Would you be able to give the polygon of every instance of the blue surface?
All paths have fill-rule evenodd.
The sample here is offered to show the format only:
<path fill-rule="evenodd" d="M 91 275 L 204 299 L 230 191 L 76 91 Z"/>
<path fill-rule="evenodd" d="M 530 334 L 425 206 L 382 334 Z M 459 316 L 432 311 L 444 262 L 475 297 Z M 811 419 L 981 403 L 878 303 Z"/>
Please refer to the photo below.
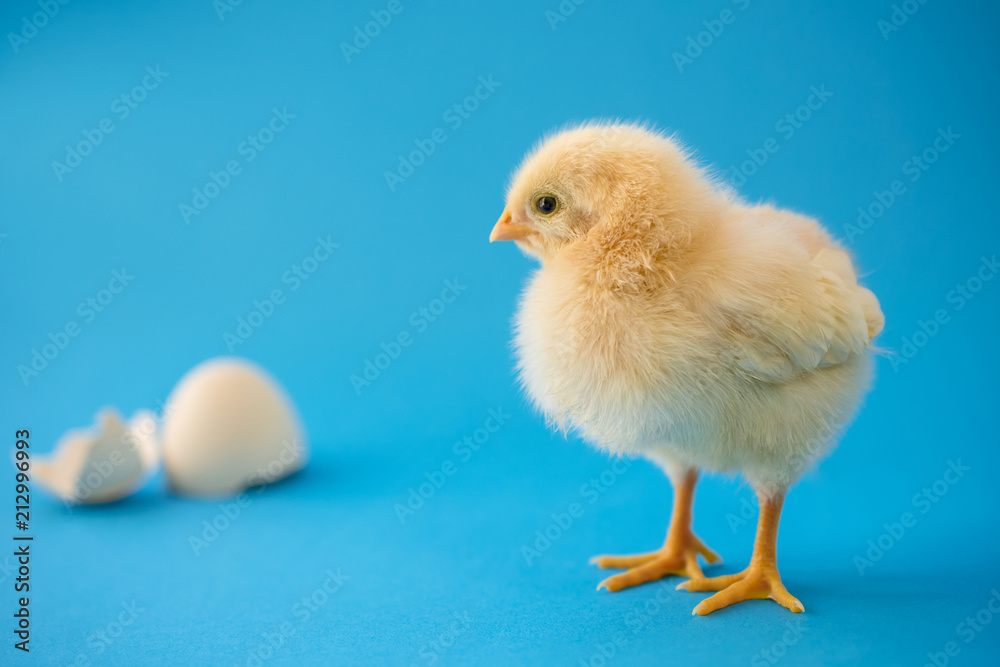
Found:
<path fill-rule="evenodd" d="M 15 429 L 30 428 L 34 453 L 48 452 L 66 429 L 87 425 L 102 405 L 155 409 L 186 369 L 230 349 L 223 337 L 277 288 L 285 301 L 232 351 L 268 367 L 295 398 L 309 431 L 315 458 L 303 473 L 258 495 L 196 556 L 188 540 L 224 511 L 218 504 L 167 496 L 155 482 L 127 502 L 71 511 L 37 491 L 32 495 L 31 654 L 13 650 L 13 557 L 0 557 L 2 664 L 713 664 L 944 664 L 998 664 L 1000 618 L 973 630 L 963 620 L 985 608 L 1000 583 L 996 337 L 1000 280 L 986 281 L 969 300 L 957 293 L 1000 248 L 995 200 L 998 156 L 996 3 L 927 2 L 892 32 L 893 2 L 704 2 L 668 9 L 657 3 L 586 2 L 557 22 L 559 2 L 409 3 L 348 62 L 341 45 L 387 4 L 243 2 L 220 16 L 208 0 L 153 4 L 75 0 L 29 37 L 0 47 L 0 272 L 2 431 L 5 449 L 13 449 Z M 837 452 L 791 492 L 781 526 L 780 557 L 785 582 L 808 610 L 797 618 L 769 601 L 745 603 L 701 619 L 689 614 L 702 595 L 673 591 L 676 580 L 611 594 L 593 591 L 603 574 L 586 563 L 594 553 L 649 550 L 662 540 L 671 507 L 668 481 L 645 461 L 615 475 L 606 457 L 548 433 L 515 390 L 508 340 L 517 293 L 532 265 L 512 246 L 487 244 L 510 171 L 540 135 L 569 121 L 598 117 L 644 119 L 674 131 L 722 170 L 778 145 L 739 190 L 816 215 L 850 244 L 887 314 L 882 344 L 899 355 L 880 359 L 876 389 Z M 695 530 L 728 561 L 717 573 L 744 567 L 754 539 L 752 493 L 736 479 L 707 478 L 698 489 Z M 372 383 L 356 391 L 350 380 L 402 331 L 413 340 Z M 413 515 L 400 520 L 395 507 L 450 460 L 456 468 Z M 80 329 L 36 377 L 17 371 L 72 320 Z M 179 207 L 228 165 L 235 160 L 227 186 L 187 223 Z M 71 172 L 52 166 L 106 118 L 113 129 Z M 316 249 L 318 236 L 340 245 L 305 281 L 288 273 Z M 39 4 L 7 1 L 0 10 L 2 32 L 19 32 Z M 401 182 L 386 182 L 400 158 L 436 137 L 435 150 Z M 456 444 L 484 425 L 492 408 L 510 415 L 476 452 Z M 122 268 L 134 278 L 100 313 L 86 306 Z M 273 110 L 294 115 L 261 151 L 241 143 L 271 122 Z M 910 161 L 950 128 L 958 136 L 925 172 Z M 423 316 L 450 279 L 465 288 L 433 321 Z M 782 119 L 810 100 L 812 87 L 832 93 L 797 126 Z M 493 81 L 467 119 L 447 111 L 482 85 Z M 548 529 L 557 538 L 529 564 L 522 550 Z M 0 495 L 13 515 L 13 469 L 0 475 Z M 860 574 L 857 562 L 881 538 L 886 551 Z M 549 526 L 574 503 L 584 511 L 565 530 Z M 907 511 L 914 521 L 897 540 L 882 534 Z M 952 486 L 942 482 L 951 462 L 969 468 Z M 134 109 L 119 99 L 146 79 Z M 926 338 L 920 328 L 938 313 L 944 323 Z M 342 580 L 334 594 L 322 590 L 330 571 Z M 856 230 L 859 206 L 874 213 Z"/>

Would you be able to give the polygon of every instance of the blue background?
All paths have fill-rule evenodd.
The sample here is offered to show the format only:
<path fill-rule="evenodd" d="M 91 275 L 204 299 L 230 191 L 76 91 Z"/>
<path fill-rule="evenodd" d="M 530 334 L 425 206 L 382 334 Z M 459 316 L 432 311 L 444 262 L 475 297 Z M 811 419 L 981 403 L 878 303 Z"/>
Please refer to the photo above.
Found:
<path fill-rule="evenodd" d="M 961 649 L 953 664 L 997 664 L 1000 618 L 966 641 L 957 626 L 985 606 L 1000 583 L 996 338 L 1000 280 L 988 281 L 960 310 L 949 293 L 997 252 L 997 5 L 984 2 L 928 2 L 885 39 L 877 24 L 893 14 L 889 1 L 640 3 L 586 2 L 553 28 L 547 15 L 559 2 L 410 3 L 348 63 L 340 47 L 386 3 L 244 2 L 220 17 L 209 0 L 151 4 L 74 0 L 18 48 L 0 44 L 0 314 L 1 433 L 12 450 L 15 429 L 30 428 L 34 454 L 48 452 L 66 429 L 88 425 L 99 407 L 156 408 L 190 366 L 229 351 L 223 339 L 273 288 L 288 298 L 235 352 L 265 366 L 293 395 L 309 432 L 314 458 L 305 472 L 260 494 L 197 556 L 188 541 L 220 513 L 219 503 L 171 497 L 154 481 L 138 495 L 111 506 L 70 510 L 38 491 L 32 495 L 31 656 L 12 649 L 12 561 L 0 558 L 3 664 L 252 664 L 285 621 L 294 629 L 264 664 L 772 664 L 763 652 L 777 643 L 788 664 L 922 664 L 952 640 Z M 670 484 L 654 466 L 638 461 L 590 502 L 582 487 L 610 469 L 611 461 L 576 441 L 550 435 L 516 390 L 508 341 L 517 294 L 533 264 L 509 244 L 487 244 L 511 170 L 539 136 L 570 121 L 611 117 L 644 120 L 674 131 L 706 161 L 726 170 L 773 136 L 781 147 L 740 188 L 743 193 L 815 215 L 843 239 L 863 208 L 900 178 L 906 191 L 850 245 L 887 315 L 881 345 L 899 356 L 879 359 L 877 387 L 836 453 L 791 491 L 783 519 L 779 555 L 785 582 L 808 610 L 797 618 L 770 601 L 744 603 L 701 619 L 689 613 L 703 596 L 649 585 L 614 594 L 593 591 L 605 574 L 587 563 L 592 554 L 649 550 L 660 545 L 670 512 Z M 754 525 L 735 520 L 753 495 L 738 479 L 706 477 L 698 489 L 695 530 L 727 560 L 715 573 L 741 570 L 751 553 Z M 242 172 L 187 225 L 178 208 L 233 158 Z M 39 375 L 24 382 L 17 369 L 72 319 L 82 330 Z M 415 341 L 359 394 L 349 379 L 403 330 Z M 115 129 L 61 182 L 51 164 L 107 117 Z M 384 175 L 438 127 L 448 139 L 393 191 Z M 458 470 L 402 523 L 393 508 L 449 459 Z M 296 291 L 281 278 L 328 235 L 340 248 Z M 237 147 L 284 107 L 296 118 L 250 163 Z M 136 278 L 90 323 L 76 313 L 122 266 Z M 855 560 L 908 510 L 917 522 L 860 576 Z M 576 501 L 585 511 L 530 564 L 521 551 Z M 452 448 L 499 407 L 511 417 L 465 462 Z M 112 100 L 141 83 L 147 66 L 169 73 L 124 120 L 112 110 Z M 948 128 L 961 136 L 914 183 L 903 167 Z M 501 85 L 457 128 L 442 117 L 490 75 Z M 447 279 L 468 288 L 420 333 L 409 317 L 438 297 Z M 807 100 L 814 85 L 834 94 L 788 138 L 775 125 Z M 733 20 L 681 69 L 673 57 L 728 8 Z M 350 579 L 306 620 L 294 610 L 338 569 Z M 970 469 L 933 504 L 914 505 L 914 496 L 941 479 L 951 460 Z M 19 32 L 38 4 L 9 1 L 0 12 L 1 32 Z M 143 611 L 108 645 L 95 640 L 132 603 Z M 919 349 L 905 345 L 940 308 L 949 320 Z M 13 515 L 13 469 L 6 469 L 0 491 Z"/>

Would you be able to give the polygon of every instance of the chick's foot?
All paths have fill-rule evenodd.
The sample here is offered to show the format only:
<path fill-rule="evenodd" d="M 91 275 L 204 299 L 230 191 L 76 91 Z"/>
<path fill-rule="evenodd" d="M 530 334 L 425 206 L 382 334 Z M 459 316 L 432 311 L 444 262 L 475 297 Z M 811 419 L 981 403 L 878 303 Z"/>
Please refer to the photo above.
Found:
<path fill-rule="evenodd" d="M 710 564 L 721 563 L 721 558 L 688 529 L 671 535 L 660 550 L 642 554 L 627 556 L 598 556 L 591 559 L 591 563 L 605 569 L 627 569 L 626 572 L 607 578 L 598 585 L 598 590 L 603 587 L 612 592 L 669 576 L 679 576 L 704 578 L 698 559 L 699 554 Z"/>
<path fill-rule="evenodd" d="M 747 569 L 740 573 L 710 578 L 692 577 L 689 581 L 678 584 L 677 589 L 695 592 L 710 591 L 720 591 L 714 595 L 700 602 L 693 611 L 693 615 L 705 615 L 738 602 L 753 599 L 772 599 L 793 612 L 798 613 L 805 611 L 801 602 L 789 593 L 781 581 L 780 575 L 775 567 L 768 567 L 752 563 Z"/>

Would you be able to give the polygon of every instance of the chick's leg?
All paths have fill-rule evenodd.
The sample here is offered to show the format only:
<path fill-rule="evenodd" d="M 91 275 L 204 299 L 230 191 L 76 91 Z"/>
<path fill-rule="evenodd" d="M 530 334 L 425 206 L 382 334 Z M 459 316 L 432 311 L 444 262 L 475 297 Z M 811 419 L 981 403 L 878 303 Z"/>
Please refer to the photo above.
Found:
<path fill-rule="evenodd" d="M 697 480 L 697 470 L 689 468 L 675 485 L 674 502 L 671 521 L 665 542 L 660 550 L 632 556 L 597 556 L 590 561 L 603 568 L 625 569 L 629 571 L 604 579 L 597 588 L 603 587 L 612 592 L 672 575 L 704 578 L 698 559 L 699 553 L 710 564 L 720 561 L 720 557 L 703 543 L 691 530 L 692 512 L 694 490 Z"/>
<path fill-rule="evenodd" d="M 695 607 L 693 614 L 704 615 L 744 600 L 769 598 L 796 613 L 804 611 L 804 607 L 799 600 L 792 596 L 783 585 L 776 565 L 776 546 L 778 525 L 784 498 L 784 493 L 771 497 L 758 492 L 760 504 L 760 514 L 753 555 L 749 566 L 741 573 L 711 578 L 695 577 L 679 585 L 677 590 L 700 591 L 720 591 L 714 595 L 702 601 Z"/>

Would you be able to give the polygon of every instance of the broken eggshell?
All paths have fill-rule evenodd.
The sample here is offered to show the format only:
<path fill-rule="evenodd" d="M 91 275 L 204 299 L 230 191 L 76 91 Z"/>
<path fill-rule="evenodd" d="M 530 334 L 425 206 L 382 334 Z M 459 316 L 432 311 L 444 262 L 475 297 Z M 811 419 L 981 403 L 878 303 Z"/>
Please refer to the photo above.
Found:
<path fill-rule="evenodd" d="M 45 488 L 71 504 L 94 504 L 114 501 L 133 493 L 157 466 L 158 455 L 154 437 L 155 417 L 151 412 L 143 410 L 136 413 L 128 425 L 124 424 L 119 414 L 113 408 L 105 408 L 96 416 L 94 429 L 80 429 L 67 432 L 60 440 L 51 456 L 37 458 L 32 464 L 33 477 Z"/>
<path fill-rule="evenodd" d="M 307 459 L 306 444 L 299 420 L 290 401 L 280 386 L 263 369 L 245 360 L 233 358 L 217 358 L 200 364 L 185 375 L 174 389 L 167 401 L 162 432 L 165 471 L 171 488 L 180 493 L 201 496 L 235 495 L 252 486 L 270 483 L 287 476 L 303 467 Z"/>

